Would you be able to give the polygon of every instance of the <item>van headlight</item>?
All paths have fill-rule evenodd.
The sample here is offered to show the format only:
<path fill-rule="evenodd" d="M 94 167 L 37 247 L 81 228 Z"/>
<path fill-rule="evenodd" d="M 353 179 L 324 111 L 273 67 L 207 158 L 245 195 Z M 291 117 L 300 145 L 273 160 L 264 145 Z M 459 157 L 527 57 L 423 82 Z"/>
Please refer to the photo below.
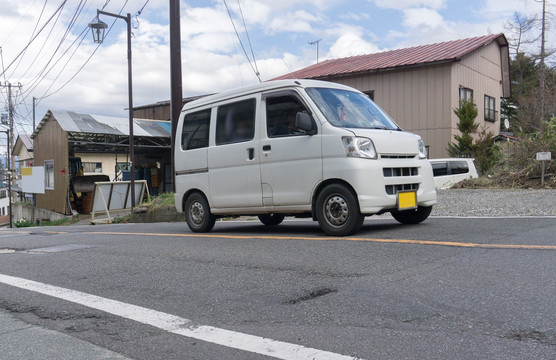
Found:
<path fill-rule="evenodd" d="M 419 154 L 419 158 L 422 159 L 426 159 L 428 156 L 426 147 L 424 141 L 421 139 L 419 139 L 418 142 Z"/>
<path fill-rule="evenodd" d="M 347 136 L 341 138 L 346 152 L 347 157 L 363 158 L 372 159 L 377 159 L 377 154 L 373 143 L 371 139 L 363 137 L 355 137 Z"/>

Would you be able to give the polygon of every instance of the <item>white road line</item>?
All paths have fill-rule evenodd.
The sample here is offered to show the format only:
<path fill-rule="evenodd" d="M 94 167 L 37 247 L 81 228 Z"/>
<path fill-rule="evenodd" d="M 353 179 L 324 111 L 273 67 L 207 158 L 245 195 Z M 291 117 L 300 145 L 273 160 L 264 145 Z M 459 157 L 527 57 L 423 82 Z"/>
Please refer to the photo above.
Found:
<path fill-rule="evenodd" d="M 357 358 L 306 347 L 299 345 L 261 337 L 194 323 L 190 320 L 177 316 L 138 306 L 85 293 L 8 275 L 0 274 L 0 283 L 43 294 L 105 312 L 141 323 L 153 326 L 168 332 L 212 343 L 280 359 L 300 359 L 353 360 Z"/>

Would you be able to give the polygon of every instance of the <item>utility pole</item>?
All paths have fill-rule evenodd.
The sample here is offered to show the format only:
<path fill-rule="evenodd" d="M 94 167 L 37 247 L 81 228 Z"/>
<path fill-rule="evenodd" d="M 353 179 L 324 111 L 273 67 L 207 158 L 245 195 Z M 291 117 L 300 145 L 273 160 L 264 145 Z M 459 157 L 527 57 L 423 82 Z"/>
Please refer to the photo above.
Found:
<path fill-rule="evenodd" d="M 170 47 L 171 95 L 171 114 L 170 118 L 171 122 L 171 167 L 172 191 L 175 191 L 174 148 L 179 145 L 175 143 L 176 136 L 176 130 L 178 121 L 183 105 L 182 80 L 181 53 L 181 39 L 180 16 L 180 0 L 169 0 Z"/>
<path fill-rule="evenodd" d="M 13 85 L 9 82 L 5 81 L 3 85 L 0 81 L 0 87 L 8 87 L 8 106 L 9 128 L 10 133 L 9 138 L 10 139 L 8 146 L 15 143 L 13 127 L 14 128 L 13 106 L 12 97 L 12 87 L 21 88 L 21 84 Z M 16 157 L 12 156 L 11 161 L 11 170 L 15 169 L 15 158 Z M 15 177 L 12 177 L 12 182 L 15 186 Z"/>
<path fill-rule="evenodd" d="M 37 98 L 33 97 L 33 125 L 32 131 L 34 132 L 35 130 L 35 119 L 36 99 Z"/>
<path fill-rule="evenodd" d="M 545 73 L 545 29 L 546 7 L 546 0 L 542 0 L 542 12 L 541 35 L 541 47 L 539 77 L 539 87 L 540 117 L 539 132 L 541 136 L 544 129 L 544 95 Z"/>

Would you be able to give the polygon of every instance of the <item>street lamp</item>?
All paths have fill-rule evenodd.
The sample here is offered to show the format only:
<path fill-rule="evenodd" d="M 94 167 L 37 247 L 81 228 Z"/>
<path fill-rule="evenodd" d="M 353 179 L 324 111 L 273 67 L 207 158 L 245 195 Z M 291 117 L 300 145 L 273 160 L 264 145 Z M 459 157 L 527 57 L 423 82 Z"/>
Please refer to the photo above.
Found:
<path fill-rule="evenodd" d="M 131 199 L 131 208 L 135 208 L 135 175 L 133 167 L 134 165 L 134 146 L 133 123 L 132 75 L 132 63 L 131 40 L 131 14 L 127 12 L 127 16 L 124 16 L 103 11 L 97 9 L 97 13 L 96 22 L 88 23 L 92 31 L 93 39 L 96 43 L 102 43 L 104 39 L 105 31 L 107 24 L 99 20 L 99 15 L 101 14 L 125 20 L 127 24 L 127 49 L 128 71 L 129 120 L 129 149 L 130 165 Z"/>

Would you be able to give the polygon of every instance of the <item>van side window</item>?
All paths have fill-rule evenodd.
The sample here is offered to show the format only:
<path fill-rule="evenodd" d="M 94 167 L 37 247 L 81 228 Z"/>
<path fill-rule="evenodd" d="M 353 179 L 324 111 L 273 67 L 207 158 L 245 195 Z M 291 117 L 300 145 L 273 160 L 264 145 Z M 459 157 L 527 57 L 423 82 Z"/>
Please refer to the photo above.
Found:
<path fill-rule="evenodd" d="M 433 176 L 443 176 L 448 175 L 448 166 L 447 162 L 439 162 L 435 163 L 433 163 L 432 162 Z"/>
<path fill-rule="evenodd" d="M 288 95 L 281 95 L 283 96 L 269 97 L 266 100 L 267 132 L 268 137 L 278 137 L 289 136 L 302 135 L 305 133 L 296 129 L 295 124 L 296 117 L 298 112 L 309 113 L 296 97 Z"/>
<path fill-rule="evenodd" d="M 208 147 L 209 139 L 209 129 L 211 110 L 207 109 L 199 112 L 191 113 L 186 115 L 184 121 L 182 135 L 182 150 L 188 150 Z"/>
<path fill-rule="evenodd" d="M 255 128 L 255 118 L 256 102 L 254 98 L 234 103 L 220 106 L 217 112 L 216 135 L 216 145 L 221 145 L 230 143 L 234 143 L 252 140 L 254 138 Z"/>
<path fill-rule="evenodd" d="M 463 161 L 451 161 L 450 164 L 451 172 L 453 175 L 460 174 L 464 174 L 469 172 L 469 167 L 467 162 Z"/>

